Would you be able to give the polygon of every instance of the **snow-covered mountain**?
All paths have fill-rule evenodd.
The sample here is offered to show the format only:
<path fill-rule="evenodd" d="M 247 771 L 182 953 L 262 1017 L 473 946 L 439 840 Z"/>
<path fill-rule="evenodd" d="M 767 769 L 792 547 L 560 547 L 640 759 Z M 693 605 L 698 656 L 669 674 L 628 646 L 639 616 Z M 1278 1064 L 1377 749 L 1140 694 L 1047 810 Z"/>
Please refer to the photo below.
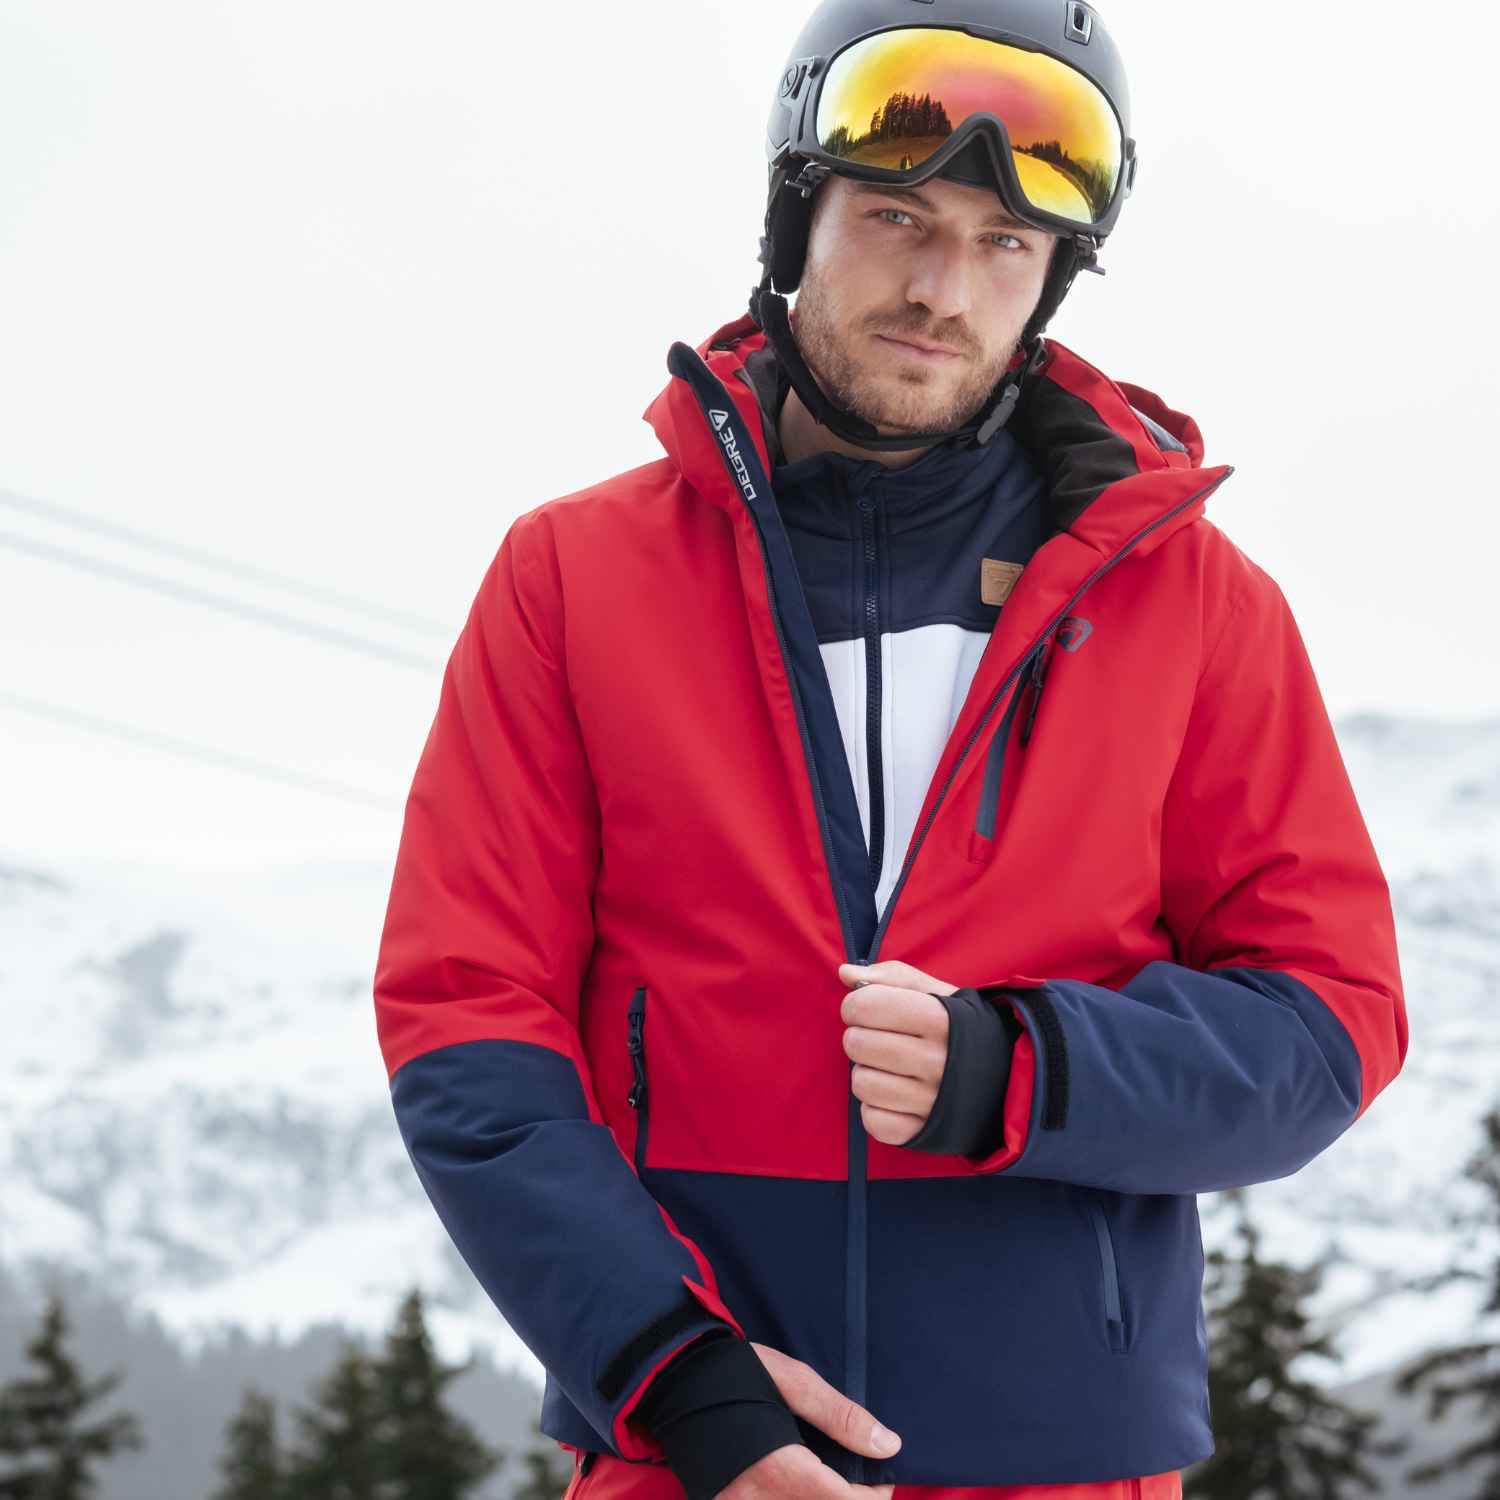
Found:
<path fill-rule="evenodd" d="M 289 1336 L 332 1319 L 377 1337 L 413 1281 L 429 1293 L 435 1336 L 451 1358 L 476 1346 L 541 1383 L 540 1366 L 499 1317 L 456 1255 L 416 1181 L 396 1131 L 373 1027 L 371 977 L 391 872 L 384 866 L 321 864 L 214 875 L 110 864 L 41 869 L 0 856 L 0 1266 L 13 1273 L 58 1259 L 97 1278 L 191 1342 L 226 1324 Z M 1266 1255 L 1303 1262 L 1332 1246 L 1340 1258 L 1317 1308 L 1337 1331 L 1343 1364 L 1308 1376 L 1342 1384 L 1473 1329 L 1482 1288 L 1464 1280 L 1425 1290 L 1420 1282 L 1459 1261 L 1479 1270 L 1495 1252 L 1493 1240 L 1463 1227 L 1487 1208 L 1459 1175 L 1500 1086 L 1500 722 L 1453 725 L 1364 714 L 1339 724 L 1340 742 L 1396 900 L 1411 1029 L 1407 1068 L 1354 1129 L 1295 1177 L 1251 1190 Z M 1207 1243 L 1227 1237 L 1229 1220 L 1209 1194 L 1202 1201 Z"/>

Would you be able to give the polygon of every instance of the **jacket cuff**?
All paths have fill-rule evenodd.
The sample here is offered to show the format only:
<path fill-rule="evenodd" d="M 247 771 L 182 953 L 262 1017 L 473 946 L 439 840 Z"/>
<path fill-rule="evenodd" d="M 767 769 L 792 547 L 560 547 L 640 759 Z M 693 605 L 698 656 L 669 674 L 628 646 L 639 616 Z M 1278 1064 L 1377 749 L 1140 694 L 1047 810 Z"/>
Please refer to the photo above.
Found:
<path fill-rule="evenodd" d="M 993 1001 L 972 986 L 939 996 L 949 1014 L 948 1056 L 932 1109 L 921 1130 L 903 1147 L 936 1154 L 988 1155 L 1004 1144 L 1003 1111 L 1015 1040 L 1022 1034 L 1023 1026 L 1003 997 Z"/>
<path fill-rule="evenodd" d="M 755 1462 L 780 1447 L 804 1442 L 795 1416 L 749 1342 L 726 1329 L 712 1331 L 688 1345 L 656 1375 L 630 1417 L 656 1438 L 689 1500 L 710 1500 Z"/>

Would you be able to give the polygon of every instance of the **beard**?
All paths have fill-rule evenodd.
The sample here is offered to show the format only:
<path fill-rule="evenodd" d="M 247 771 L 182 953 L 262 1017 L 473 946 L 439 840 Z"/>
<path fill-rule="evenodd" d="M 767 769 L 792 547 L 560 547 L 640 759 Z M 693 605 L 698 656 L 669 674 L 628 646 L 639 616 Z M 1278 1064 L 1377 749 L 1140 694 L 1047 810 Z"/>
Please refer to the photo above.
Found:
<path fill-rule="evenodd" d="M 1020 347 L 1020 330 L 988 359 L 967 330 L 933 323 L 923 307 L 910 304 L 890 314 L 869 313 L 852 319 L 842 306 L 836 285 L 824 277 L 821 266 L 806 266 L 795 306 L 794 335 L 803 358 L 832 402 L 891 435 L 950 432 L 968 423 L 990 397 Z M 859 352 L 858 344 L 876 333 L 937 341 L 965 355 L 961 376 L 880 355 L 873 345 L 869 353 Z"/>

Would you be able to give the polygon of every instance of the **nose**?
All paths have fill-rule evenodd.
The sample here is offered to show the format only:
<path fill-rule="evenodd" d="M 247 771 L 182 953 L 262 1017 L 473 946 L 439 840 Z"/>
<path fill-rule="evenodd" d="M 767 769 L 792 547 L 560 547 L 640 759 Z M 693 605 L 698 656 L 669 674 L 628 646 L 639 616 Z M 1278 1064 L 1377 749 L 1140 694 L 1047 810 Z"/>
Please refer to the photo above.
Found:
<path fill-rule="evenodd" d="M 907 286 L 907 301 L 925 305 L 939 321 L 969 315 L 973 305 L 972 266 L 966 247 L 954 236 L 936 235 L 921 249 Z"/>

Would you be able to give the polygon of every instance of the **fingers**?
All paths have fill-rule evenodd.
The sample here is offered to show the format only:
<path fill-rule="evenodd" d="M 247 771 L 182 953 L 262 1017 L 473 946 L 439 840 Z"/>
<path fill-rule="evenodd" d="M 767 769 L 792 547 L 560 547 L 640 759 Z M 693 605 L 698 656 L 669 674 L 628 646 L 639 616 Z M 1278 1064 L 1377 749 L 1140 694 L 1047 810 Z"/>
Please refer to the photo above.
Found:
<path fill-rule="evenodd" d="M 919 1117 L 908 1114 L 882 1110 L 867 1104 L 861 1104 L 860 1110 L 862 1126 L 872 1139 L 891 1145 L 904 1145 L 914 1139 L 926 1123 L 928 1116 Z"/>
<path fill-rule="evenodd" d="M 753 1342 L 752 1347 L 765 1365 L 783 1398 L 794 1412 L 849 1450 L 869 1457 L 888 1458 L 900 1449 L 899 1437 L 884 1430 L 870 1412 L 850 1399 L 820 1376 L 810 1365 Z M 884 1434 L 890 1441 L 882 1442 L 876 1434 Z"/>
<path fill-rule="evenodd" d="M 851 1071 L 851 1089 L 855 1096 L 874 1110 L 884 1113 L 910 1116 L 922 1121 L 930 1114 L 936 1098 L 941 1073 L 921 1079 L 898 1075 L 857 1063 Z"/>
<path fill-rule="evenodd" d="M 840 977 L 851 983 L 879 983 L 904 988 L 926 991 L 949 992 L 956 987 L 902 960 L 882 960 L 872 965 L 839 964 Z"/>
<path fill-rule="evenodd" d="M 895 1484 L 873 1486 L 850 1483 L 822 1461 L 804 1444 L 781 1447 L 754 1463 L 720 1493 L 718 1500 L 892 1500 Z"/>
<path fill-rule="evenodd" d="M 852 1061 L 889 1074 L 936 1083 L 943 1073 L 948 1051 L 948 1037 L 920 1036 L 862 1025 L 847 1025 L 841 1037 L 841 1048 Z"/>
<path fill-rule="evenodd" d="M 840 1017 L 846 1026 L 864 1026 L 915 1037 L 945 1039 L 948 1031 L 948 1012 L 941 1000 L 933 993 L 879 983 L 851 990 L 841 1003 Z"/>

